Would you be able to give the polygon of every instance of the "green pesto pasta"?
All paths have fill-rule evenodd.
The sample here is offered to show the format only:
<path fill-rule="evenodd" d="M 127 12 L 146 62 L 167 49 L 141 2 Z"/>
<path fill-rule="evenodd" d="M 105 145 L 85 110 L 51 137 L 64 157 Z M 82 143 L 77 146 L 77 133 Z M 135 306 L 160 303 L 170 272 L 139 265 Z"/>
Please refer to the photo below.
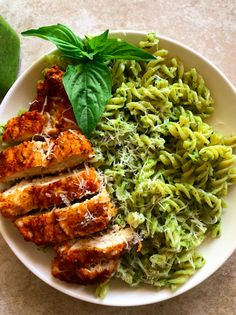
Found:
<path fill-rule="evenodd" d="M 103 173 L 107 188 L 118 210 L 118 214 L 111 224 L 123 227 L 130 224 L 142 238 L 142 249 L 133 248 L 131 252 L 123 256 L 115 277 L 122 279 L 132 287 L 144 283 L 160 288 L 176 289 L 205 264 L 205 259 L 197 252 L 197 247 L 208 237 L 218 237 L 221 233 L 221 222 L 222 210 L 226 205 L 224 200 L 230 185 L 236 182 L 235 156 L 232 150 L 236 145 L 236 135 L 225 136 L 216 132 L 203 120 L 213 113 L 213 100 L 204 80 L 195 68 L 185 70 L 183 62 L 176 58 L 169 58 L 167 49 L 158 48 L 158 39 L 154 33 L 149 33 L 139 46 L 153 53 L 157 58 L 148 63 L 125 60 L 114 61 L 109 64 L 113 79 L 112 96 L 107 105 L 102 118 L 91 138 L 96 155 L 91 164 Z M 63 69 L 72 61 L 63 57 L 58 52 L 50 55 L 45 59 L 45 65 L 57 64 Z M 96 293 L 100 297 L 106 295 L 108 283 L 98 286 Z"/>
<path fill-rule="evenodd" d="M 226 206 L 223 198 L 227 195 L 228 187 L 236 181 L 235 156 L 232 151 L 236 144 L 236 136 L 225 137 L 212 129 L 204 120 L 213 113 L 213 100 L 203 79 L 195 68 L 186 71 L 182 62 L 176 58 L 169 58 L 167 50 L 158 48 L 158 40 L 154 33 L 149 33 L 145 40 L 140 42 L 140 47 L 153 52 L 157 59 L 148 63 L 122 60 L 110 63 L 113 79 L 113 95 L 108 104 L 101 120 L 91 138 L 96 154 L 92 164 L 104 174 L 108 190 L 113 198 L 119 213 L 112 223 L 123 227 L 128 224 L 134 228 L 143 239 L 141 251 L 134 249 L 122 258 L 119 268 L 115 276 L 134 286 L 144 283 L 160 288 L 167 287 L 174 289 L 185 282 L 188 278 L 204 265 L 204 259 L 197 251 L 197 247 L 208 237 L 220 236 L 222 208 Z"/>

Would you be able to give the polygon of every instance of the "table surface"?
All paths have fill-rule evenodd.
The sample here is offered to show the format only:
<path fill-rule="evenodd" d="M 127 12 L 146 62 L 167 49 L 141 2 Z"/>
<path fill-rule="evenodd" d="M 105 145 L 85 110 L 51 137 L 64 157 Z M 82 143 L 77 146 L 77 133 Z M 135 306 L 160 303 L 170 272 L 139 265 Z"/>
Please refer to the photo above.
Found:
<path fill-rule="evenodd" d="M 196 50 L 208 58 L 225 73 L 232 83 L 236 84 L 235 60 L 236 42 L 236 2 L 232 0 L 157 0 L 135 0 L 79 0 L 75 1 L 61 0 L 46 1 L 40 0 L 0 0 L 0 14 L 19 32 L 28 29 L 50 24 L 63 23 L 68 25 L 80 34 L 102 31 L 107 28 L 112 30 L 123 29 L 154 31 L 178 40 Z M 59 292 L 45 284 L 23 266 L 14 255 L 0 236 L 0 314 L 49 314 L 136 314 L 174 314 L 178 315 L 225 314 L 230 315 L 236 314 L 236 253 L 211 277 L 190 291 L 174 299 L 157 304 L 132 308 L 118 308 L 98 306 L 74 299 Z M 50 43 L 31 38 L 21 38 L 21 71 L 25 70 L 36 58 L 48 51 L 52 47 Z"/>

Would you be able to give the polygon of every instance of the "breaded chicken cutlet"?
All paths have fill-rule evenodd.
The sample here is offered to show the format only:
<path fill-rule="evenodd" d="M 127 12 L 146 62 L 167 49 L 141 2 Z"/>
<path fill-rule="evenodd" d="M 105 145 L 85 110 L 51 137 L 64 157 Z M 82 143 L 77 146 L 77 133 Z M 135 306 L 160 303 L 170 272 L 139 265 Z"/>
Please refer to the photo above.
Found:
<path fill-rule="evenodd" d="M 8 143 L 25 141 L 26 140 L 33 138 L 35 134 L 42 134 L 45 127 L 47 123 L 47 117 L 42 114 L 36 111 L 32 111 L 32 112 L 29 111 L 17 117 L 14 117 L 9 120 L 6 125 L 4 129 L 4 132 L 2 138 L 3 141 Z"/>
<path fill-rule="evenodd" d="M 12 181 L 18 179 L 30 177 L 37 175 L 49 174 L 53 174 L 78 165 L 94 156 L 94 153 L 90 143 L 84 135 L 75 130 L 69 130 L 62 133 L 55 140 L 49 137 L 48 141 L 27 141 L 13 147 L 10 147 L 0 153 L 0 183 Z"/>
<path fill-rule="evenodd" d="M 37 88 L 37 95 L 36 100 L 38 101 L 37 104 L 32 104 L 32 106 L 43 106 L 45 96 L 54 97 L 67 98 L 67 94 L 66 93 L 63 85 L 62 78 L 65 72 L 56 65 L 53 66 L 45 69 L 44 72 L 44 80 L 42 80 L 38 81 Z M 36 108 L 32 108 L 33 110 Z"/>
<path fill-rule="evenodd" d="M 94 152 L 89 141 L 80 131 L 76 123 L 72 108 L 65 91 L 62 81 L 63 72 L 56 65 L 44 72 L 44 80 L 38 82 L 36 99 L 30 104 L 29 111 L 17 117 L 10 119 L 4 128 L 3 141 L 13 146 L 6 149 L 0 153 L 0 184 L 12 185 L 16 179 L 25 179 L 0 193 L 0 211 L 5 217 L 14 218 L 15 225 L 26 241 L 30 241 L 38 245 L 54 246 L 57 255 L 52 262 L 51 271 L 53 276 L 61 280 L 85 285 L 86 284 L 100 283 L 109 279 L 117 270 L 121 255 L 127 252 L 140 240 L 136 233 L 130 228 L 121 229 L 115 228 L 106 230 L 111 219 L 117 213 L 106 190 L 102 188 L 102 180 L 94 168 L 86 167 L 82 165 L 83 169 L 67 170 L 80 165 L 94 156 Z M 41 175 L 52 175 L 45 177 Z"/>
<path fill-rule="evenodd" d="M 55 257 L 52 262 L 51 271 L 54 277 L 66 282 L 79 284 L 81 285 L 85 285 L 102 283 L 106 281 L 113 276 L 117 269 L 119 263 L 119 259 L 109 260 L 98 263 L 94 265 L 86 265 L 82 267 L 75 264 L 66 262 L 58 257 Z"/>
<path fill-rule="evenodd" d="M 58 208 L 45 213 L 40 213 L 38 214 L 25 216 L 20 218 L 15 221 L 16 226 L 27 241 L 31 241 L 38 245 L 52 245 L 81 236 L 85 236 L 102 230 L 106 228 L 112 216 L 115 216 L 116 211 L 110 200 L 108 193 L 104 189 L 104 191 L 92 198 L 80 203 L 78 202 L 67 207 L 63 208 Z"/>
<path fill-rule="evenodd" d="M 51 269 L 53 276 L 67 282 L 72 282 L 87 285 L 85 284 L 99 283 L 103 282 L 110 278 L 116 271 L 118 266 L 121 255 L 130 250 L 134 245 L 140 241 L 140 239 L 136 233 L 130 228 L 123 229 L 115 229 L 104 232 L 100 235 L 95 235 L 88 237 L 67 242 L 56 248 L 57 255 L 53 260 Z"/>
<path fill-rule="evenodd" d="M 100 234 L 92 235 L 85 238 L 71 240 L 64 243 L 55 247 L 58 257 L 70 263 L 75 263 L 79 266 L 82 266 L 86 264 L 90 264 L 99 262 L 103 260 L 115 259 L 120 257 L 122 253 L 129 250 L 131 246 L 141 241 L 137 234 L 133 229 L 129 228 L 119 229 L 116 227 Z"/>
<path fill-rule="evenodd" d="M 30 110 L 17 117 L 10 119 L 5 126 L 2 138 L 4 142 L 8 143 L 21 142 L 34 138 L 35 139 L 45 136 L 56 137 L 61 132 L 70 129 L 78 129 L 73 112 L 73 110 L 66 94 L 62 81 L 63 71 L 56 66 L 48 69 L 45 73 L 45 78 L 43 81 L 39 81 L 37 87 L 37 95 L 35 100 L 31 103 Z"/>
<path fill-rule="evenodd" d="M 64 174 L 49 177 L 45 177 L 41 179 L 24 180 L 5 191 L 0 194 L 0 213 L 6 217 L 12 217 L 24 214 L 36 209 L 40 210 L 55 206 L 62 204 L 66 205 L 71 202 L 96 193 L 98 192 L 101 186 L 101 179 L 94 168 L 85 168 L 87 169 L 77 170 Z"/>

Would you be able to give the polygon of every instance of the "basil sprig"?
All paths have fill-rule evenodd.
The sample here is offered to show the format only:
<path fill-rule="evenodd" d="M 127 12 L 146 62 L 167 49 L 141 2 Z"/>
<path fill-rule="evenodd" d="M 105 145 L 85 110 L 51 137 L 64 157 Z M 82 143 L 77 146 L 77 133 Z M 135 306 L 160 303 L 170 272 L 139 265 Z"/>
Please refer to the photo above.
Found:
<path fill-rule="evenodd" d="M 109 30 L 97 36 L 91 37 L 85 36 L 85 39 L 82 39 L 78 36 L 65 25 L 58 24 L 56 25 L 47 26 L 37 29 L 32 29 L 21 33 L 25 36 L 36 36 L 54 43 L 63 54 L 65 56 L 73 59 L 75 64 L 68 65 L 63 78 L 63 84 L 73 108 L 74 114 L 79 127 L 84 134 L 89 137 L 99 121 L 107 103 L 111 96 L 112 81 L 111 72 L 106 64 L 108 60 L 115 60 L 120 59 L 145 61 L 149 61 L 156 58 L 153 55 L 122 40 L 108 38 Z"/>

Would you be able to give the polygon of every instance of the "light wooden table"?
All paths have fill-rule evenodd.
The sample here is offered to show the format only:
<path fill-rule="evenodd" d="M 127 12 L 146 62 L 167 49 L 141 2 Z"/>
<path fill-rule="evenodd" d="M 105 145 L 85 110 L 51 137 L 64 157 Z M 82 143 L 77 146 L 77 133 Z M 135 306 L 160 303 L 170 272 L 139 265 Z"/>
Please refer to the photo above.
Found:
<path fill-rule="evenodd" d="M 6 18 L 18 32 L 31 28 L 58 23 L 65 23 L 81 34 L 97 31 L 102 31 L 108 28 L 113 29 L 130 29 L 152 31 L 174 38 L 195 49 L 207 57 L 221 69 L 232 82 L 236 84 L 235 60 L 236 40 L 236 4 L 234 0 L 185 0 L 162 0 L 158 1 L 128 0 L 86 0 L 82 1 L 56 0 L 47 1 L 39 0 L 0 0 L 0 14 Z M 17 314 L 31 315 L 44 314 L 99 314 L 103 315 L 114 314 L 133 314 L 137 315 L 146 314 L 190 315 L 221 314 L 231 315 L 236 314 L 236 253 L 213 276 L 200 285 L 189 292 L 171 300 L 157 304 L 135 308 L 117 308 L 97 306 L 73 299 L 53 289 L 44 283 L 26 269 L 17 259 L 0 236 L 0 315 Z M 21 59 L 22 57 L 21 71 L 25 70 L 36 58 L 52 47 L 50 44 L 36 39 L 22 39 Z"/>

